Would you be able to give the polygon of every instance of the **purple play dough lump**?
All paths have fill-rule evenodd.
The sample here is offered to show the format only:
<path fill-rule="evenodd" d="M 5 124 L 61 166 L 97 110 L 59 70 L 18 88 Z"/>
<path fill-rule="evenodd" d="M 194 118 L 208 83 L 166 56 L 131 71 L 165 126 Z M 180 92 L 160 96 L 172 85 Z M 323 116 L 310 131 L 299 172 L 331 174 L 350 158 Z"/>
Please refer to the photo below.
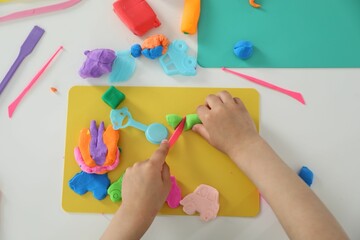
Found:
<path fill-rule="evenodd" d="M 94 49 L 96 50 L 89 51 L 85 51 L 84 53 L 87 57 L 87 58 L 80 70 L 79 73 L 82 78 L 98 78 L 105 74 L 106 74 L 112 71 L 112 66 L 114 61 L 116 57 L 115 51 L 114 51 L 110 49 Z"/>
<path fill-rule="evenodd" d="M 96 121 L 92 120 L 90 126 L 91 141 L 90 144 L 90 152 L 91 156 L 94 160 L 98 166 L 102 166 L 105 162 L 107 154 L 108 151 L 106 146 L 103 141 L 103 136 L 105 128 L 104 126 L 104 122 L 101 122 L 99 128 L 97 128 L 96 123 Z"/>

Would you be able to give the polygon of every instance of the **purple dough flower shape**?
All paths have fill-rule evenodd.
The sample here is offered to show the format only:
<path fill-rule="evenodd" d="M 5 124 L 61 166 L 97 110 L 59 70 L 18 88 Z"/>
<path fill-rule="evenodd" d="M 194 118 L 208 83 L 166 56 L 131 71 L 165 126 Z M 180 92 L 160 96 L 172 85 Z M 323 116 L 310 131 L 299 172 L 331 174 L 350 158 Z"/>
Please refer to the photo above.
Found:
<path fill-rule="evenodd" d="M 110 49 L 94 49 L 96 50 L 89 51 L 85 51 L 84 53 L 87 57 L 80 70 L 79 73 L 82 78 L 98 78 L 105 74 L 109 73 L 112 71 L 112 67 L 113 63 L 116 58 L 116 56 L 115 51 L 114 51 Z"/>
<path fill-rule="evenodd" d="M 92 157 L 98 166 L 102 166 L 104 163 L 106 159 L 107 151 L 108 153 L 107 148 L 103 141 L 103 136 L 105 128 L 104 126 L 104 122 L 100 123 L 99 129 L 97 129 L 95 121 L 91 121 L 90 128 L 91 139 L 90 144 L 90 153 Z"/>

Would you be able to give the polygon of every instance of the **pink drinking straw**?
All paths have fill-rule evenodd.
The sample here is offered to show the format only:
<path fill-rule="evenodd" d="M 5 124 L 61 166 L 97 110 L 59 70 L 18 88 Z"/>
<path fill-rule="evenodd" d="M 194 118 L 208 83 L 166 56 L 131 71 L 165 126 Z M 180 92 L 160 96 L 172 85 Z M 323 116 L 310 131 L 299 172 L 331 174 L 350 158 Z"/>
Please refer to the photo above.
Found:
<path fill-rule="evenodd" d="M 305 105 L 305 101 L 301 93 L 292 91 L 287 89 L 285 89 L 267 82 L 241 73 L 233 71 L 224 67 L 221 69 L 226 72 L 228 72 L 235 75 L 250 81 L 263 86 L 269 88 L 287 95 L 295 99 L 301 103 Z"/>
<path fill-rule="evenodd" d="M 8 112 L 9 118 L 11 118 L 15 110 L 22 99 L 31 88 L 44 72 L 55 57 L 63 48 L 63 46 L 60 46 L 56 52 L 53 55 L 47 62 L 40 70 L 30 82 L 19 95 L 8 107 Z"/>

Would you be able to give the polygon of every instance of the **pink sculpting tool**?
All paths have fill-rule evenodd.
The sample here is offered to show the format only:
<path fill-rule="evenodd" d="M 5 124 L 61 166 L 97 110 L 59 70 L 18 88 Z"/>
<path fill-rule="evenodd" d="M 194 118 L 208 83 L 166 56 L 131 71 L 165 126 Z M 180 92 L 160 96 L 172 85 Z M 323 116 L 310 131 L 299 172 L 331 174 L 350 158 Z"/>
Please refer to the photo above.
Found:
<path fill-rule="evenodd" d="M 177 127 L 176 128 L 176 129 L 172 135 L 169 140 L 169 144 L 170 148 L 172 147 L 180 136 L 183 131 L 184 127 L 185 127 L 186 117 L 184 117 Z"/>
<path fill-rule="evenodd" d="M 40 70 L 31 81 L 20 94 L 8 107 L 8 112 L 9 118 L 11 118 L 16 108 L 22 99 L 35 83 L 44 72 L 55 57 L 63 48 L 61 45 L 59 48 L 47 62 Z"/>
<path fill-rule="evenodd" d="M 16 12 L 3 16 L 0 17 L 0 23 L 3 22 L 27 17 L 56 11 L 61 10 L 72 7 L 73 6 L 80 2 L 82 0 L 69 0 L 67 1 L 51 5 L 35 8 Z"/>
<path fill-rule="evenodd" d="M 287 89 L 285 89 L 267 82 L 241 73 L 233 71 L 224 67 L 223 66 L 222 70 L 243 78 L 250 81 L 263 86 L 269 88 L 287 95 L 295 99 L 301 103 L 305 105 L 305 101 L 301 93 L 292 91 Z"/>

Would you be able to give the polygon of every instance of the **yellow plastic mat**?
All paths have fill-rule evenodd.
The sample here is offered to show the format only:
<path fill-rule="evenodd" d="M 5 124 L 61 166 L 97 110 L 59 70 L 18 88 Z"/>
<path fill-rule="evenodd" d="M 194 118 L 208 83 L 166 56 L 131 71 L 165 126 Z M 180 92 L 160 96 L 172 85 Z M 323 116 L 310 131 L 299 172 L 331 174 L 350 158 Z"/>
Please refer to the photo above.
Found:
<path fill-rule="evenodd" d="M 194 132 L 188 131 L 183 133 L 169 153 L 167 161 L 173 175 L 177 178 L 178 184 L 182 191 L 183 197 L 193 191 L 199 184 L 208 184 L 218 189 L 220 196 L 220 207 L 219 216 L 255 216 L 259 211 L 259 194 L 256 188 L 244 174 L 223 154 L 216 150 Z M 114 213 L 121 203 L 112 203 L 108 195 L 103 201 L 95 200 L 90 191 L 81 196 L 73 192 L 68 185 L 68 181 L 81 170 L 74 160 L 73 150 L 77 146 L 80 130 L 84 128 L 89 128 L 91 120 L 96 120 L 98 125 L 102 120 L 107 127 L 110 123 L 110 107 L 103 102 L 101 97 L 108 87 L 82 86 L 72 87 L 69 93 L 67 121 L 62 203 L 63 209 L 68 212 L 99 213 Z M 126 99 L 118 108 L 127 106 L 132 115 L 133 119 L 146 125 L 156 122 L 164 124 L 168 129 L 170 134 L 174 131 L 167 125 L 165 115 L 172 113 L 183 116 L 195 112 L 197 106 L 203 103 L 208 94 L 218 92 L 224 89 L 212 88 L 181 88 L 159 87 L 116 87 L 126 95 Z M 116 181 L 127 168 L 136 162 L 147 159 L 157 147 L 146 140 L 145 134 L 137 129 L 129 127 L 120 130 L 120 137 L 119 146 L 122 150 L 119 166 L 113 171 L 108 174 L 111 182 Z M 226 89 L 233 95 L 242 98 L 258 128 L 259 124 L 259 95 L 255 89 Z M 171 209 L 165 204 L 159 214 L 178 215 L 185 215 L 180 205 L 177 209 Z"/>

